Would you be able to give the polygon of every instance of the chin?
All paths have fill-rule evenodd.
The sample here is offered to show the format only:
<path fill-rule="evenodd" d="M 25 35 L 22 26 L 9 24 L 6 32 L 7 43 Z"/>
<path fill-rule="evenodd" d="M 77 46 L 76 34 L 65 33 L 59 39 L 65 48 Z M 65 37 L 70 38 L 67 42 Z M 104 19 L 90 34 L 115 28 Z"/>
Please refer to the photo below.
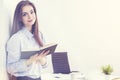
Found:
<path fill-rule="evenodd" d="M 35 23 L 30 23 L 27 25 L 31 26 Z"/>

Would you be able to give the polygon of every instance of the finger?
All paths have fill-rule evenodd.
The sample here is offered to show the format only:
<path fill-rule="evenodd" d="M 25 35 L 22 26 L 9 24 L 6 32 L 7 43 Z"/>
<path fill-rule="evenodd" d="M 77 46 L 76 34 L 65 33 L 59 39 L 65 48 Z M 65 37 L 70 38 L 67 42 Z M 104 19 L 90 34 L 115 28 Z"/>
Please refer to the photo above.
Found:
<path fill-rule="evenodd" d="M 43 51 L 39 54 L 39 56 L 43 56 L 46 51 L 45 50 Z"/>
<path fill-rule="evenodd" d="M 37 54 L 34 55 L 29 58 L 32 59 L 33 59 L 37 57 L 39 55 Z"/>
<path fill-rule="evenodd" d="M 46 55 L 51 51 L 49 50 L 45 52 Z"/>
<path fill-rule="evenodd" d="M 49 49 L 48 51 L 47 51 L 42 55 L 44 56 L 48 55 L 50 51 Z"/>
<path fill-rule="evenodd" d="M 41 52 L 40 55 L 43 55 L 45 52 L 45 50 Z"/>
<path fill-rule="evenodd" d="M 39 55 L 39 54 L 38 53 L 33 56 L 35 57 Z"/>

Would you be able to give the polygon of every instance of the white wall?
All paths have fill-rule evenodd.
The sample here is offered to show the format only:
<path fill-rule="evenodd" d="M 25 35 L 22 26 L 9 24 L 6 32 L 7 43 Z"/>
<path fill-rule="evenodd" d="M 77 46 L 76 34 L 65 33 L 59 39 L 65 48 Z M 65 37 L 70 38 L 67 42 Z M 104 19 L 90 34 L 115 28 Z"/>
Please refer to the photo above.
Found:
<path fill-rule="evenodd" d="M 3 0 L 0 0 L 0 12 L 1 10 L 0 15 L 0 74 L 1 72 L 0 76 L 0 80 L 6 80 L 7 79 L 6 66 L 6 58 L 5 45 L 9 35 L 9 28 L 8 23 L 9 25 L 8 20 L 7 16 L 8 18 L 7 14 L 8 15 L 5 6 L 4 8 L 4 4 Z"/>
<path fill-rule="evenodd" d="M 119 13 L 120 13 L 119 9 L 120 5 L 119 6 L 120 1 L 118 0 L 112 1 L 114 0 L 45 0 L 43 1 L 39 1 L 39 10 L 40 26 L 46 36 L 48 41 L 54 41 L 59 43 L 58 50 L 59 51 L 68 51 L 70 59 L 71 66 L 71 70 L 78 69 L 83 72 L 87 73 L 91 71 L 92 70 L 97 69 L 99 70 L 103 65 L 110 64 L 114 67 L 114 72 L 119 74 L 120 70 L 119 60 L 120 53 L 120 49 L 119 51 L 120 45 L 120 31 L 119 33 L 120 27 L 120 17 Z"/>
<path fill-rule="evenodd" d="M 119 60 L 120 52 L 120 9 L 119 11 L 120 5 L 120 1 L 118 0 L 34 0 L 35 5 L 37 6 L 39 22 L 40 28 L 46 37 L 47 43 L 51 42 L 55 42 L 58 43 L 57 51 L 67 51 L 69 56 L 70 65 L 72 70 L 79 70 L 85 73 L 87 73 L 95 69 L 100 69 L 102 65 L 110 64 L 112 65 L 114 69 L 114 73 L 119 73 L 120 75 L 120 67 L 119 63 L 120 59 Z M 5 4 L 7 4 L 7 5 L 9 11 L 9 15 L 13 16 L 13 13 L 15 5 L 19 0 L 15 0 L 15 1 L 12 5 L 11 2 L 12 1 L 6 0 L 5 0 Z M 12 6 L 8 6 L 9 5 L 10 5 Z"/>

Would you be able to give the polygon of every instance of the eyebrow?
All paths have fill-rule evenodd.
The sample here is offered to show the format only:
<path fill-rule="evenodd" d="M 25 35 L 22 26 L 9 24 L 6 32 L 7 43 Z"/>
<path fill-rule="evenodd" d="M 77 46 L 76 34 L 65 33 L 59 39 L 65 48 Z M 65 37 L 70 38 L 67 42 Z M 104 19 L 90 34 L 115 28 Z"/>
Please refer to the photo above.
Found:
<path fill-rule="evenodd" d="M 28 12 L 34 11 L 34 9 L 32 9 Z M 24 13 L 29 13 L 27 12 L 21 12 Z"/>

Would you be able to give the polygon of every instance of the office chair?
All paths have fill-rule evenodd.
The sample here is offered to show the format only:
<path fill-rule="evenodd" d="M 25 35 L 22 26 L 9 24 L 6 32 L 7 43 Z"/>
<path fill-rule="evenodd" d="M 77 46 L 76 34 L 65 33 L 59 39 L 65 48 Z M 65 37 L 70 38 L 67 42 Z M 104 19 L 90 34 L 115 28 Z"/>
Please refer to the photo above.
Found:
<path fill-rule="evenodd" d="M 70 72 L 70 68 L 68 60 L 67 52 L 56 52 L 52 54 L 52 59 L 53 69 L 54 73 L 56 73 L 69 74 Z"/>

